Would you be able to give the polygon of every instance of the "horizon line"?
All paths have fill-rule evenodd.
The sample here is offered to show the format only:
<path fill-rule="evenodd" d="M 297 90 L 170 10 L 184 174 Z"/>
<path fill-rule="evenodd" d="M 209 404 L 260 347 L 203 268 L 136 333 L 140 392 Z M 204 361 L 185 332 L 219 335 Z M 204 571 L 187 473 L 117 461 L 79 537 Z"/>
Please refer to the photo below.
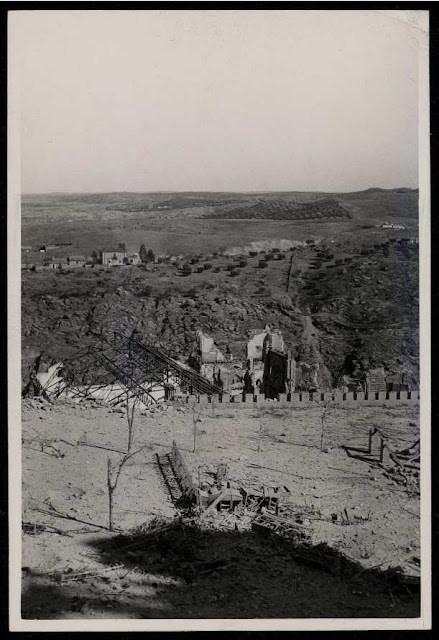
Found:
<path fill-rule="evenodd" d="M 378 187 L 376 186 L 344 191 L 345 190 L 323 191 L 310 189 L 306 190 L 295 189 L 291 190 L 282 189 L 274 190 L 219 190 L 196 190 L 192 189 L 180 190 L 166 190 L 162 189 L 149 191 L 135 190 L 123 190 L 97 191 L 53 191 L 27 192 L 23 191 L 20 195 L 25 196 L 52 195 L 94 195 L 99 194 L 103 195 L 116 194 L 142 194 L 147 195 L 181 193 L 179 194 L 190 193 L 207 193 L 223 194 L 227 193 L 234 194 L 241 194 L 245 195 L 250 194 L 290 193 L 308 193 L 331 194 L 340 194 L 359 193 L 372 190 L 387 191 L 397 191 L 402 190 L 415 191 L 419 191 L 419 185 L 416 187 L 407 187 L 403 186 L 397 187 Z"/>

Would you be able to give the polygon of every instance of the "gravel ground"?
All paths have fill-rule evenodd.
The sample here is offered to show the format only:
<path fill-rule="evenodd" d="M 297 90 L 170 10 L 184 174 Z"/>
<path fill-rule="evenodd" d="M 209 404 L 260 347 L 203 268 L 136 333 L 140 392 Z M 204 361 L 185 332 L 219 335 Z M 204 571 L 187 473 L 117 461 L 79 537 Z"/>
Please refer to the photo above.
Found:
<path fill-rule="evenodd" d="M 90 617 L 154 618 L 397 617 L 419 616 L 418 589 L 378 582 L 373 570 L 400 567 L 406 576 L 419 576 L 419 499 L 414 486 L 397 483 L 379 467 L 347 455 L 342 446 L 365 447 L 369 427 L 380 426 L 395 449 L 408 446 L 419 437 L 417 407 L 360 407 L 353 409 L 332 408 L 328 411 L 321 450 L 322 408 L 268 408 L 216 406 L 194 411 L 186 406 L 170 406 L 136 415 L 135 450 L 139 450 L 124 466 L 115 495 L 114 507 L 116 534 L 99 527 L 108 526 L 107 460 L 120 461 L 128 439 L 126 414 L 102 407 L 58 403 L 53 405 L 36 399 L 23 401 L 23 520 L 27 524 L 23 536 L 23 617 L 44 619 Z M 156 521 L 168 521 L 178 515 L 156 466 L 156 454 L 169 452 L 174 438 L 195 476 L 200 468 L 227 462 L 230 477 L 241 482 L 281 483 L 289 487 L 293 504 L 316 508 L 326 515 L 346 509 L 355 525 L 339 526 L 323 520 L 312 524 L 312 543 L 324 543 L 353 562 L 348 572 L 323 571 L 298 560 L 291 544 L 274 537 L 264 538 L 250 531 L 185 528 L 163 533 L 145 546 L 143 538 L 126 533 L 131 529 Z M 46 514 L 54 509 L 81 522 Z M 194 451 L 194 418 L 199 418 Z M 36 524 L 46 527 L 44 532 L 31 527 Z"/>

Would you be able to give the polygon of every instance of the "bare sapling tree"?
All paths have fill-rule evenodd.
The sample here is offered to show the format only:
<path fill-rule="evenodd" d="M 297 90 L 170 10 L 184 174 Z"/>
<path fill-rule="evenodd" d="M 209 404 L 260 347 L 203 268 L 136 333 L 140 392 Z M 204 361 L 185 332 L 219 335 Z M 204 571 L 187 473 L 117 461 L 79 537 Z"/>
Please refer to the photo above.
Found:
<path fill-rule="evenodd" d="M 202 410 L 201 408 L 197 411 L 194 405 L 192 412 L 193 430 L 193 453 L 197 452 L 196 451 L 198 430 L 197 425 L 202 420 L 201 416 L 202 414 Z"/>
<path fill-rule="evenodd" d="M 128 435 L 127 452 L 130 452 L 134 441 L 135 427 L 135 423 L 134 421 L 136 405 L 138 400 L 137 396 L 134 396 L 131 400 L 131 407 L 130 402 L 129 392 L 127 390 L 126 399 L 126 404 L 127 414 L 126 412 L 128 431 Z"/>
<path fill-rule="evenodd" d="M 108 527 L 110 531 L 114 531 L 114 495 L 116 491 L 123 467 L 130 458 L 140 452 L 146 445 L 145 445 L 134 451 L 132 449 L 135 431 L 135 409 L 138 400 L 136 396 L 132 397 L 130 402 L 129 392 L 127 390 L 126 399 L 126 412 L 128 432 L 127 449 L 119 463 L 117 463 L 108 458 L 107 463 L 107 483 L 108 495 L 109 517 L 109 523 Z"/>
<path fill-rule="evenodd" d="M 258 436 L 258 442 L 257 451 L 259 454 L 261 445 L 262 429 L 262 420 L 259 425 Z"/>
<path fill-rule="evenodd" d="M 320 446 L 320 450 L 323 451 L 324 440 L 325 436 L 326 428 L 326 420 L 330 412 L 331 408 L 335 409 L 337 405 L 331 405 L 331 401 L 329 400 L 324 404 L 324 408 L 321 417 L 321 427 Z"/>
<path fill-rule="evenodd" d="M 127 461 L 145 447 L 141 447 L 141 449 L 130 453 L 125 453 L 119 464 L 113 462 L 109 457 L 107 461 L 107 482 L 109 505 L 109 523 L 108 527 L 110 531 L 114 531 L 114 516 L 113 503 L 114 496 L 122 470 Z"/>
<path fill-rule="evenodd" d="M 324 438 L 325 434 L 326 420 L 328 410 L 329 402 L 325 402 L 323 410 L 321 417 L 321 426 L 320 447 L 321 452 L 323 449 Z"/>

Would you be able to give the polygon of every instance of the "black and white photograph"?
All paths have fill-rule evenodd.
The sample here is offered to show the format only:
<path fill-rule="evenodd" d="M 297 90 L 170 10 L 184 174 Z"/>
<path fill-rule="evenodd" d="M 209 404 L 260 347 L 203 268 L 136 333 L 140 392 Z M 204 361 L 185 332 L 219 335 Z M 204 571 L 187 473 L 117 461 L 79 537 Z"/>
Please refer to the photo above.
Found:
<path fill-rule="evenodd" d="M 429 504 L 430 499 L 429 314 L 424 289 L 429 283 L 429 15 L 425 10 L 318 9 L 236 9 L 231 2 L 228 9 L 154 9 L 121 10 L 53 9 L 8 12 L 8 109 L 9 426 L 13 548 L 11 552 L 10 605 L 12 630 L 163 630 L 426 629 L 431 624 Z"/>

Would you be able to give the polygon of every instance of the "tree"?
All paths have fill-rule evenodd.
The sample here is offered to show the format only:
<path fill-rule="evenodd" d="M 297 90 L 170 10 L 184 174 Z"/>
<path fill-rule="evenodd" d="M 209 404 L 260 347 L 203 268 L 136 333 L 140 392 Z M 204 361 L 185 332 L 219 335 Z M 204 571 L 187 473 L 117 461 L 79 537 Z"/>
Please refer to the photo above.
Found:
<path fill-rule="evenodd" d="M 155 254 L 154 253 L 150 248 L 147 253 L 147 262 L 154 262 L 155 258 Z"/>
<path fill-rule="evenodd" d="M 146 248 L 144 244 L 142 243 L 139 250 L 139 256 L 142 263 L 144 264 L 148 262 L 148 257 Z"/>
<path fill-rule="evenodd" d="M 114 531 L 113 499 L 123 467 L 129 459 L 144 449 L 146 444 L 135 451 L 131 451 L 134 439 L 135 426 L 134 428 L 135 409 L 137 402 L 137 398 L 133 396 L 131 406 L 130 401 L 129 392 L 127 391 L 126 401 L 128 433 L 127 444 L 127 450 L 118 464 L 114 462 L 109 458 L 107 460 L 107 483 L 108 495 L 109 517 L 109 523 L 108 527 L 110 531 Z"/>
<path fill-rule="evenodd" d="M 197 423 L 201 422 L 202 420 L 201 416 L 202 412 L 202 408 L 201 408 L 197 411 L 194 405 L 193 408 L 192 414 L 193 428 L 193 453 L 197 452 L 196 451 L 197 441 L 198 428 L 197 430 Z"/>
<path fill-rule="evenodd" d="M 94 251 L 91 253 L 91 257 L 92 259 L 94 264 L 98 263 L 98 255 L 96 251 Z"/>

